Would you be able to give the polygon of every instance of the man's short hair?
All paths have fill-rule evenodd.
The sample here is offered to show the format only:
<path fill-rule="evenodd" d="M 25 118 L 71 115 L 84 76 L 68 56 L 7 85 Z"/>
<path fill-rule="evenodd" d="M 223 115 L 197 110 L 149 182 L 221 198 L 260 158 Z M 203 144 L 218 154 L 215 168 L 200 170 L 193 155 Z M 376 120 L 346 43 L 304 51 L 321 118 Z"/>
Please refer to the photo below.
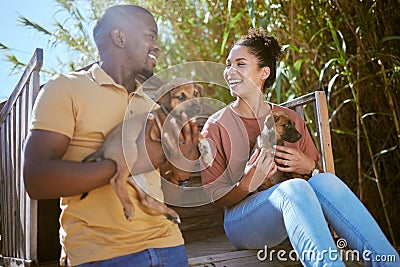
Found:
<path fill-rule="evenodd" d="M 113 29 L 117 27 L 120 27 L 128 22 L 131 17 L 143 14 L 148 14 L 152 16 L 151 12 L 144 8 L 136 5 L 116 5 L 106 9 L 105 11 L 97 21 L 95 26 L 93 30 L 93 37 L 97 45 L 98 45 L 97 41 L 102 35 L 107 34 Z"/>

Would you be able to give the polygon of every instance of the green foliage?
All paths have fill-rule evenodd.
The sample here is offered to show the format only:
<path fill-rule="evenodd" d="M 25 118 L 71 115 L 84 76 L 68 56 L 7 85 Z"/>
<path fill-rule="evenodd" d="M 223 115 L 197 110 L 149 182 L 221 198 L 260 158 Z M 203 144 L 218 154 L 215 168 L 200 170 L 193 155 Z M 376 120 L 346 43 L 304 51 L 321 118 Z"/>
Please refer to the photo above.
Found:
<path fill-rule="evenodd" d="M 353 0 L 335 1 L 277 1 L 273 4 L 279 7 L 280 13 L 275 13 L 275 8 L 268 8 L 271 24 L 266 27 L 277 28 L 280 42 L 290 44 L 285 50 L 281 71 L 274 89 L 278 100 L 290 97 L 294 91 L 296 95 L 317 89 L 326 91 L 331 111 L 332 139 L 337 172 L 354 190 L 373 213 L 394 244 L 399 242 L 400 232 L 391 226 L 399 223 L 398 208 L 398 197 L 400 182 L 400 129 L 399 125 L 400 109 L 400 95 L 399 86 L 400 26 L 396 21 L 400 19 L 399 4 L 397 0 L 379 1 L 359 1 Z"/>

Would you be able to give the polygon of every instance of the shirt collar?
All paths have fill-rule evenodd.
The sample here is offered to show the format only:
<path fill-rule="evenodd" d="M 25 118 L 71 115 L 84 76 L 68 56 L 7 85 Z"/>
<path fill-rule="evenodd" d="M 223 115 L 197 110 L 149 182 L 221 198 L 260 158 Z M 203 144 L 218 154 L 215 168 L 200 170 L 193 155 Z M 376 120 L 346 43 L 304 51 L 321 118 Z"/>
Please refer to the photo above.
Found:
<path fill-rule="evenodd" d="M 95 64 L 94 64 L 90 67 L 89 72 L 91 75 L 94 81 L 101 86 L 106 85 L 112 85 L 120 89 L 126 90 L 123 86 L 115 82 L 113 78 L 106 73 L 96 62 Z M 141 84 L 138 80 L 135 80 L 136 85 L 136 89 L 137 88 L 133 94 L 140 96 L 144 96 L 143 88 Z"/>

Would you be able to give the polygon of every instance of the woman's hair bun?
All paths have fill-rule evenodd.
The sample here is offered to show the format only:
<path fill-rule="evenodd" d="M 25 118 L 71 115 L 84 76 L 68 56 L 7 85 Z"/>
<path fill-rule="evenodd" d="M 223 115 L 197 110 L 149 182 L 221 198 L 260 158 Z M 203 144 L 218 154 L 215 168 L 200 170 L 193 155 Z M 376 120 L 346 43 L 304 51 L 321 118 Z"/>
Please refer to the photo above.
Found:
<path fill-rule="evenodd" d="M 276 70 L 276 63 L 279 59 L 282 53 L 282 48 L 277 39 L 272 36 L 268 34 L 266 30 L 262 28 L 254 29 L 256 28 L 250 28 L 247 33 L 240 38 L 235 44 L 236 45 L 244 46 L 248 48 L 250 52 L 258 59 L 258 63 L 260 67 L 268 66 L 270 69 L 270 75 L 266 81 L 264 85 L 265 88 L 271 86 L 275 80 Z"/>

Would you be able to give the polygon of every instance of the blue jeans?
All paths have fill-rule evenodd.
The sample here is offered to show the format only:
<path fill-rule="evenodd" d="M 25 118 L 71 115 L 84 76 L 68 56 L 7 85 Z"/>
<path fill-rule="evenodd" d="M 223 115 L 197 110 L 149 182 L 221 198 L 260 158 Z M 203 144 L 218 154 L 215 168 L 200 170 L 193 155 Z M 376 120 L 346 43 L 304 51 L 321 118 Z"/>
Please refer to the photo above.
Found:
<path fill-rule="evenodd" d="M 391 245 L 372 216 L 350 189 L 337 177 L 329 173 L 324 173 L 312 177 L 308 182 L 302 179 L 292 179 L 250 196 L 232 208 L 226 209 L 224 225 L 226 234 L 235 247 L 249 249 L 262 249 L 259 253 L 261 260 L 269 259 L 272 253 L 278 253 L 269 249 L 279 244 L 288 237 L 303 266 L 344 266 L 343 261 L 357 259 L 364 261 L 365 266 L 400 266 L 399 255 Z M 327 220 L 341 239 L 335 244 L 326 222 Z M 352 251 L 345 255 L 337 249 L 347 246 Z M 282 253 L 280 258 L 290 260 L 297 255 L 293 253 L 290 257 L 286 253 L 286 259 Z"/>
<path fill-rule="evenodd" d="M 183 245 L 179 246 L 166 248 L 151 248 L 140 252 L 101 261 L 87 263 L 76 266 L 79 267 L 188 267 L 188 261 L 185 249 Z"/>

